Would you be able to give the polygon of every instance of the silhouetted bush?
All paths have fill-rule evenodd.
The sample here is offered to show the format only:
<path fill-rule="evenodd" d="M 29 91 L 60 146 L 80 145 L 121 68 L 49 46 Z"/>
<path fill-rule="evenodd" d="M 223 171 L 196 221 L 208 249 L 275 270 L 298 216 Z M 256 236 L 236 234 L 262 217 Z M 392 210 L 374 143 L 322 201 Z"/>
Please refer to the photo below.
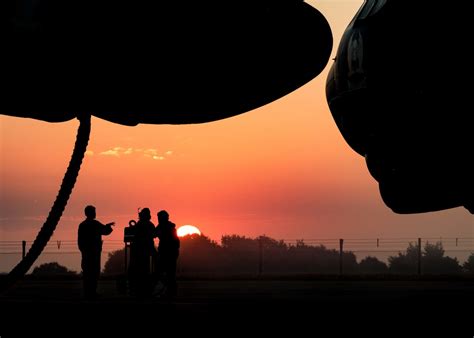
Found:
<path fill-rule="evenodd" d="M 382 262 L 375 257 L 369 256 L 365 257 L 367 258 L 362 259 L 360 263 L 359 264 L 359 272 L 363 274 L 384 274 L 388 272 L 388 267 L 386 263 Z"/>
<path fill-rule="evenodd" d="M 471 253 L 467 260 L 463 265 L 463 269 L 466 273 L 473 274 L 474 274 L 474 253 Z"/>
<path fill-rule="evenodd" d="M 121 249 L 119 250 L 114 251 L 108 253 L 108 258 L 104 266 L 103 273 L 105 275 L 114 275 L 123 274 L 125 271 L 125 249 Z"/>
<path fill-rule="evenodd" d="M 78 274 L 74 271 L 72 271 L 56 262 L 49 262 L 51 263 L 46 263 L 42 264 L 39 266 L 34 268 L 32 275 L 37 276 L 69 276 Z"/>
<path fill-rule="evenodd" d="M 223 269 L 225 273 L 239 273 L 254 274 L 258 272 L 259 256 L 259 244 L 257 240 L 243 236 L 233 235 L 226 236 L 222 236 L 221 240 L 223 253 L 221 257 L 223 261 Z"/>
<path fill-rule="evenodd" d="M 434 244 L 428 243 L 425 244 L 422 260 L 422 273 L 427 274 L 458 274 L 462 272 L 462 268 L 458 262 L 457 258 L 453 258 L 445 256 L 445 252 L 441 241 Z"/>
<path fill-rule="evenodd" d="M 418 266 L 418 247 L 410 242 L 409 245 L 405 253 L 399 252 L 397 256 L 390 256 L 388 259 L 389 265 L 389 269 L 391 273 L 400 274 L 416 274 Z"/>
<path fill-rule="evenodd" d="M 178 260 L 178 272 L 182 274 L 216 273 L 220 273 L 223 267 L 222 256 L 222 248 L 214 241 L 204 235 L 192 234 L 181 238 L 181 243 L 180 252 Z"/>
<path fill-rule="evenodd" d="M 458 262 L 457 258 L 453 258 L 444 256 L 445 252 L 442 243 L 438 242 L 434 244 L 426 243 L 422 253 L 421 263 L 422 273 L 427 274 L 455 274 L 460 273 L 462 269 Z M 416 274 L 418 270 L 418 264 L 419 256 L 418 247 L 410 243 L 405 253 L 399 253 L 398 256 L 392 256 L 388 258 L 390 270 L 390 272 L 398 274 Z"/>

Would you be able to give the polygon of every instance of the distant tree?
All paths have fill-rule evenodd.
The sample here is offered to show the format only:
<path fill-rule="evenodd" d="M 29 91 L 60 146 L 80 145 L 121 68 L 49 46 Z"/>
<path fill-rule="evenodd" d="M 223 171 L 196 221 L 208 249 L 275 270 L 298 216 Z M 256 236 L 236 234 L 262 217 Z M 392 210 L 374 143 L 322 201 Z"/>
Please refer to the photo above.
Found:
<path fill-rule="evenodd" d="M 104 266 L 103 273 L 105 275 L 119 275 L 124 273 L 125 271 L 125 261 L 124 263 L 125 258 L 124 256 L 125 254 L 124 249 L 120 249 L 112 252 L 110 252 L 109 251 L 107 260 Z"/>
<path fill-rule="evenodd" d="M 471 253 L 467 260 L 463 265 L 463 270 L 468 273 L 473 274 L 474 274 L 474 253 Z"/>
<path fill-rule="evenodd" d="M 368 256 L 366 258 L 362 259 L 360 263 L 359 264 L 359 272 L 363 274 L 383 274 L 388 272 L 388 268 L 387 264 L 379 260 L 376 257 Z"/>
<path fill-rule="evenodd" d="M 340 255 L 338 250 L 327 248 L 323 245 L 313 247 L 313 261 L 312 265 L 314 265 L 313 272 L 320 274 L 339 274 L 339 265 Z M 353 260 L 351 259 L 345 259 L 343 254 L 343 268 Z"/>
<path fill-rule="evenodd" d="M 425 245 L 422 260 L 422 272 L 429 274 L 457 274 L 462 272 L 462 268 L 458 262 L 457 258 L 452 258 L 445 255 L 445 251 L 441 242 L 434 243 L 436 244 L 426 243 Z"/>
<path fill-rule="evenodd" d="M 258 248 L 258 242 L 254 239 L 245 236 L 233 235 L 225 235 L 221 237 L 221 244 L 223 249 L 233 251 L 256 251 Z"/>
<path fill-rule="evenodd" d="M 39 276 L 58 276 L 62 275 L 62 276 L 66 275 L 70 276 L 74 275 L 78 274 L 74 271 L 69 270 L 67 267 L 63 266 L 56 262 L 49 262 L 51 263 L 46 263 L 42 264 L 39 266 L 35 267 L 32 273 L 32 275 Z"/>
<path fill-rule="evenodd" d="M 263 246 L 267 249 L 285 250 L 288 248 L 286 244 L 283 240 L 276 240 L 264 235 L 263 236 L 259 236 L 256 240 L 261 242 Z M 300 240 L 296 242 L 304 247 L 304 241 Z"/>
<path fill-rule="evenodd" d="M 405 253 L 399 252 L 397 256 L 390 256 L 388 259 L 390 272 L 398 274 L 417 274 L 418 258 L 418 246 L 411 243 L 409 243 L 408 247 Z"/>
<path fill-rule="evenodd" d="M 181 238 L 181 243 L 180 252 L 178 260 L 178 274 L 189 274 L 214 273 L 222 271 L 222 257 L 221 253 L 222 249 L 215 241 L 204 235 L 192 234 L 193 235 L 188 235 Z"/>
<path fill-rule="evenodd" d="M 425 244 L 422 254 L 421 265 L 423 273 L 432 274 L 455 274 L 460 273 L 462 269 L 457 259 L 446 256 L 441 241 L 434 244 L 428 243 Z M 388 258 L 390 270 L 390 272 L 404 274 L 413 274 L 417 273 L 418 259 L 418 247 L 410 243 L 405 253 L 399 253 L 398 256 L 392 256 Z"/>
<path fill-rule="evenodd" d="M 190 251 L 192 252 L 196 250 L 201 250 L 207 252 L 216 250 L 221 247 L 215 241 L 206 236 L 202 234 L 201 235 L 197 234 L 192 234 L 180 238 L 181 245 L 180 254 L 186 253 Z"/>
<path fill-rule="evenodd" d="M 301 270 L 301 266 L 305 264 L 300 260 L 295 259 L 291 260 L 291 256 L 288 252 L 288 245 L 282 240 L 276 240 L 265 235 L 256 238 L 255 241 L 258 248 L 262 250 L 263 273 L 280 273 L 284 272 L 289 273 Z M 260 253 L 255 257 L 260 259 Z"/>
<path fill-rule="evenodd" d="M 344 251 L 343 254 L 343 273 L 346 274 L 353 274 L 357 272 L 358 272 L 358 266 L 356 257 L 354 253 L 350 251 Z"/>
<path fill-rule="evenodd" d="M 280 253 L 280 257 L 274 260 L 275 268 L 278 272 L 283 273 L 287 272 L 306 273 L 312 273 L 314 270 L 314 247 L 306 244 L 303 240 L 296 240 L 296 245 L 291 244 L 286 247 L 284 251 Z"/>
<path fill-rule="evenodd" d="M 259 243 L 257 239 L 236 235 L 226 235 L 221 237 L 222 250 L 223 254 L 221 258 L 222 262 L 222 266 L 225 272 L 233 274 L 254 274 L 258 272 L 259 252 Z"/>
<path fill-rule="evenodd" d="M 306 245 L 306 244 L 303 239 L 298 239 L 300 240 L 296 240 L 296 247 L 299 248 L 310 248 L 310 246 Z"/>

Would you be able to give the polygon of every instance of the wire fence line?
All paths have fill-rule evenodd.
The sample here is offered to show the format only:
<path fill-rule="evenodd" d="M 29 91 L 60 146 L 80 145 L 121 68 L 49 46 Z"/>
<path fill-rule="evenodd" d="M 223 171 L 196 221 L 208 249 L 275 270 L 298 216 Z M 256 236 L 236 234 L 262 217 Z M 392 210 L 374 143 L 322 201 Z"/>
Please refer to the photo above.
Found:
<path fill-rule="evenodd" d="M 450 238 L 440 237 L 432 237 L 428 238 L 379 238 L 345 239 L 341 238 L 327 239 L 316 239 L 312 238 L 308 239 L 303 238 L 299 239 L 281 239 L 280 242 L 290 246 L 297 246 L 303 244 L 309 246 L 323 246 L 330 249 L 335 248 L 339 249 L 339 246 L 342 240 L 344 247 L 344 251 L 359 252 L 394 252 L 398 251 L 402 252 L 406 250 L 407 246 L 411 243 L 415 245 L 421 240 L 421 244 L 432 243 L 441 243 L 445 251 L 456 252 L 469 252 L 474 251 L 474 237 L 454 237 Z M 68 252 L 75 253 L 79 253 L 76 240 L 52 240 L 48 244 L 42 254 L 66 253 Z M 7 254 L 21 254 L 28 250 L 33 241 L 11 240 L 0 240 L 0 255 Z M 122 240 L 104 240 L 102 251 L 107 253 L 122 249 L 124 248 L 125 244 Z"/>
<path fill-rule="evenodd" d="M 77 245 L 77 241 L 73 240 L 56 240 L 54 241 L 50 241 L 45 248 L 42 254 L 78 254 L 80 253 Z M 13 254 L 20 254 L 24 255 L 29 248 L 33 241 L 0 241 L 0 255 Z M 122 249 L 124 248 L 124 243 L 119 240 L 106 240 L 103 243 L 102 253 L 107 253 Z"/>
<path fill-rule="evenodd" d="M 405 253 L 409 245 L 416 247 L 419 252 L 418 274 L 421 274 L 421 265 L 422 249 L 427 243 L 432 244 L 441 243 L 446 256 L 456 257 L 461 263 L 466 260 L 468 256 L 474 253 L 474 237 L 432 237 L 420 238 L 399 237 L 395 238 L 315 238 L 291 238 L 278 240 L 273 242 L 290 248 L 305 248 L 316 249 L 320 246 L 339 254 L 339 273 L 343 274 L 343 256 L 349 253 L 353 253 L 359 261 L 364 258 L 370 256 L 386 262 L 390 256 L 396 256 L 400 253 Z M 57 239 L 49 242 L 42 254 L 41 258 L 38 263 L 53 259 L 58 260 L 62 259 L 68 265 L 80 271 L 80 252 L 77 245 L 77 240 L 63 239 Z M 0 263 L 0 272 L 6 272 L 23 257 L 31 245 L 33 241 L 11 240 L 0 240 Z M 258 274 L 264 273 L 265 261 L 271 254 L 271 249 L 265 240 L 266 236 L 256 237 L 255 255 L 258 261 Z M 107 259 L 109 254 L 125 248 L 125 243 L 121 240 L 112 240 L 104 239 L 102 253 L 102 265 Z"/>

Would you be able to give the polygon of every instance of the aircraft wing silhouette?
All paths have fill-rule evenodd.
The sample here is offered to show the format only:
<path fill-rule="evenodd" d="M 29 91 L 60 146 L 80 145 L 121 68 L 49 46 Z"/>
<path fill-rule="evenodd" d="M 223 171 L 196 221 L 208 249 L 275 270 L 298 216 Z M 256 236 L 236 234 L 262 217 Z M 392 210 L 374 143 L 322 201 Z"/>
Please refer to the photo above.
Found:
<path fill-rule="evenodd" d="M 329 25 L 321 13 L 303 1 L 202 1 L 186 2 L 182 1 L 48 0 L 22 0 L 7 8 L 8 17 L 1 26 L 7 37 L 3 59 L 0 64 L 1 86 L 0 114 L 34 118 L 52 122 L 66 121 L 73 118 L 79 113 L 91 113 L 95 116 L 121 124 L 156 123 L 178 124 L 208 122 L 233 116 L 267 104 L 291 92 L 317 76 L 326 65 L 332 49 L 332 37 Z"/>
<path fill-rule="evenodd" d="M 466 58 L 459 57 L 472 34 L 468 26 L 470 12 L 455 6 L 440 6 L 426 0 L 410 2 L 391 0 L 367 0 L 345 32 L 338 50 L 336 60 L 329 74 L 326 89 L 329 106 L 337 125 L 348 144 L 357 152 L 365 158 L 369 171 L 379 184 L 381 195 L 385 203 L 397 213 L 414 213 L 434 211 L 463 206 L 474 213 L 474 195 L 473 126 L 470 108 L 472 104 L 472 90 L 465 80 L 472 77 L 472 70 Z M 448 25 L 440 25 L 442 18 L 457 18 Z"/>

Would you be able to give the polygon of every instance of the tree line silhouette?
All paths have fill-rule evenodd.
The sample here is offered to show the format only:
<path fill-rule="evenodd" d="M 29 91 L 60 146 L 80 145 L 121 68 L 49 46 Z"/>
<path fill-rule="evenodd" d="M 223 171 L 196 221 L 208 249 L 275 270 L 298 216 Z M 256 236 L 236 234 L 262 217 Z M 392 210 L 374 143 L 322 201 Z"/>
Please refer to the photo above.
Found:
<path fill-rule="evenodd" d="M 228 235 L 222 236 L 220 244 L 204 235 L 191 235 L 181 238 L 181 250 L 178 262 L 178 274 L 183 275 L 246 275 L 259 273 L 283 275 L 288 274 L 338 274 L 340 267 L 340 252 L 335 249 L 330 249 L 322 245 L 317 246 L 307 245 L 303 240 L 299 240 L 294 244 L 290 244 L 265 236 L 254 238 L 236 235 Z M 388 264 L 372 256 L 368 256 L 357 262 L 356 255 L 350 251 L 344 251 L 342 255 L 342 268 L 345 274 L 417 274 L 419 254 L 417 245 L 410 242 L 406 250 L 388 258 Z M 474 274 L 474 252 L 463 265 L 457 259 L 445 255 L 445 251 L 441 242 L 425 244 L 422 251 L 421 264 L 423 274 L 459 274 L 463 273 Z M 124 249 L 109 253 L 103 272 L 106 275 L 116 275 L 124 272 Z"/>
<path fill-rule="evenodd" d="M 294 244 L 290 244 L 265 236 L 254 238 L 237 235 L 230 235 L 222 236 L 220 244 L 204 235 L 190 235 L 181 238 L 181 250 L 178 262 L 178 273 L 182 276 L 256 275 L 261 267 L 263 273 L 268 275 L 303 274 L 339 274 L 340 252 L 335 249 L 330 249 L 322 245 L 315 246 L 306 244 L 303 240 L 299 240 Z M 406 250 L 388 258 L 388 264 L 372 256 L 368 256 L 357 262 L 356 255 L 350 251 L 343 251 L 342 261 L 344 274 L 358 274 L 362 275 L 375 274 L 412 275 L 417 274 L 419 253 L 417 244 L 409 243 Z M 422 274 L 444 275 L 469 274 L 474 275 L 474 251 L 462 265 L 457 258 L 447 256 L 441 242 L 427 243 L 423 246 L 421 258 Z M 104 275 L 115 276 L 123 274 L 125 270 L 124 249 L 120 249 L 109 253 L 103 271 Z M 55 275 L 71 276 L 77 273 L 55 262 L 40 265 L 33 270 L 32 275 L 40 277 Z"/>

